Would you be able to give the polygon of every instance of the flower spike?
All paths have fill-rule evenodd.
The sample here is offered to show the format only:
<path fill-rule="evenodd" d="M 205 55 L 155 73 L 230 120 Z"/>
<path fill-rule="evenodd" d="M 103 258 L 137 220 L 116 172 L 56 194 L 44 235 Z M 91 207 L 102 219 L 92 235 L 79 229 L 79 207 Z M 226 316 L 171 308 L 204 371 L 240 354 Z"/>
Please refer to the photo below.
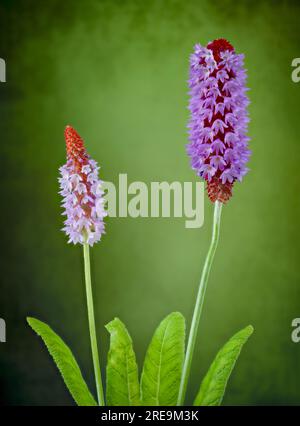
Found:
<path fill-rule="evenodd" d="M 60 193 L 63 197 L 62 205 L 65 210 L 63 214 L 67 217 L 64 223 L 65 227 L 63 229 L 69 238 L 68 242 L 84 244 L 86 242 L 91 246 L 100 240 L 103 233 L 105 232 L 103 219 L 107 214 L 104 208 L 104 203 L 102 187 L 102 183 L 98 177 L 98 172 L 99 168 L 96 161 L 90 158 L 85 148 L 83 140 L 79 135 L 71 126 L 67 126 L 65 130 L 65 136 L 67 155 L 67 161 L 65 165 L 60 168 L 61 177 L 59 179 L 61 189 Z"/>
<path fill-rule="evenodd" d="M 241 181 L 248 170 L 246 164 L 250 155 L 248 144 L 249 139 L 246 135 L 248 122 L 247 108 L 249 101 L 246 95 L 246 72 L 243 65 L 244 55 L 236 54 L 232 45 L 226 39 L 216 39 L 205 47 L 197 44 L 190 59 L 190 77 L 189 81 L 190 99 L 189 143 L 187 147 L 187 152 L 191 159 L 191 166 L 199 176 L 207 181 L 207 193 L 212 202 L 219 201 L 225 204 L 232 195 L 232 187 L 236 180 Z"/>

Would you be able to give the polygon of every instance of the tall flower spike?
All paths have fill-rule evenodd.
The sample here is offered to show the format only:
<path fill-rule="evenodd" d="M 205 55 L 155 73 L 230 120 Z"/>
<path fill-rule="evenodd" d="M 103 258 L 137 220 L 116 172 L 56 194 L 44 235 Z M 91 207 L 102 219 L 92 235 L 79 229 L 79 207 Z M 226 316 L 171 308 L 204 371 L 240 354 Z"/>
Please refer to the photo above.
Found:
<path fill-rule="evenodd" d="M 191 166 L 199 176 L 206 180 L 208 196 L 212 202 L 219 201 L 223 203 L 227 202 L 231 196 L 233 184 L 237 180 L 241 181 L 248 170 L 246 164 L 250 155 L 248 144 L 249 139 L 246 134 L 248 123 L 247 107 L 249 103 L 245 87 L 246 73 L 243 65 L 244 55 L 235 53 L 233 46 L 226 39 L 218 39 L 209 43 L 206 48 L 196 44 L 190 59 L 190 77 L 189 81 L 190 95 L 189 110 L 190 108 L 189 137 L 190 142 L 187 146 L 187 152 L 191 159 Z"/>
<path fill-rule="evenodd" d="M 90 158 L 86 151 L 83 140 L 79 135 L 71 126 L 67 126 L 65 130 L 65 136 L 67 155 L 67 163 L 59 169 L 61 176 L 59 179 L 60 187 L 60 193 L 63 197 L 62 207 L 65 209 L 63 214 L 67 217 L 64 223 L 63 229 L 69 238 L 69 242 L 82 244 L 87 243 L 91 246 L 100 240 L 103 233 L 105 232 L 103 219 L 107 214 L 104 209 L 104 203 L 102 187 L 102 183 L 98 177 L 98 172 L 99 168 L 96 161 Z"/>

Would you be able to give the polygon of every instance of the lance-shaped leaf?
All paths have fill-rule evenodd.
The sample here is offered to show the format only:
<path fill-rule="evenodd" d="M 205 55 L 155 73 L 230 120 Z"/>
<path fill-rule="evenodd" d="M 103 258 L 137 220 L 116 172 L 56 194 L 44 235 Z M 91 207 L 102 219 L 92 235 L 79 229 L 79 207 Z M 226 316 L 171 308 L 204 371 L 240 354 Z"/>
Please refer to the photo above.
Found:
<path fill-rule="evenodd" d="M 221 404 L 226 388 L 227 383 L 236 362 L 243 346 L 253 332 L 253 327 L 249 325 L 234 335 L 221 349 L 214 360 L 202 382 L 197 396 L 194 402 L 194 406 L 217 406 Z"/>
<path fill-rule="evenodd" d="M 41 337 L 60 372 L 66 385 L 78 406 L 93 406 L 97 405 L 86 384 L 83 378 L 79 367 L 71 351 L 63 341 L 47 324 L 34 318 L 27 317 L 27 322 L 36 333 Z"/>
<path fill-rule="evenodd" d="M 175 406 L 177 401 L 184 357 L 185 333 L 185 321 L 183 315 L 175 311 L 169 315 L 161 322 L 154 335 L 147 351 L 144 363 L 141 382 L 142 405 L 169 406 Z"/>
<path fill-rule="evenodd" d="M 138 375 L 138 369 L 135 355 L 132 344 L 132 340 L 124 324 L 117 318 L 107 324 L 106 328 L 110 334 L 110 347 L 108 357 L 106 372 L 106 389 L 107 405 L 112 406 L 135 406 L 140 405 L 140 393 Z"/>

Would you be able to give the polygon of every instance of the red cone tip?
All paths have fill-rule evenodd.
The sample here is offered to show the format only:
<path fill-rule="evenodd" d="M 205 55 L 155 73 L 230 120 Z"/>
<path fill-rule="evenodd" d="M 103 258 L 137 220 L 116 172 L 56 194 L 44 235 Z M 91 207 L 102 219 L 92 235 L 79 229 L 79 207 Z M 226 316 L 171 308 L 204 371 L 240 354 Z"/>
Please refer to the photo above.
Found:
<path fill-rule="evenodd" d="M 70 158 L 76 159 L 76 158 L 84 156 L 86 154 L 83 140 L 80 136 L 72 126 L 68 125 L 69 126 L 66 126 L 64 134 L 65 136 L 67 155 Z"/>
<path fill-rule="evenodd" d="M 234 51 L 234 47 L 225 39 L 221 38 L 219 39 L 217 39 L 211 42 L 207 45 L 207 48 L 213 51 L 213 54 L 216 61 L 220 61 L 220 53 L 227 50 L 232 51 Z"/>

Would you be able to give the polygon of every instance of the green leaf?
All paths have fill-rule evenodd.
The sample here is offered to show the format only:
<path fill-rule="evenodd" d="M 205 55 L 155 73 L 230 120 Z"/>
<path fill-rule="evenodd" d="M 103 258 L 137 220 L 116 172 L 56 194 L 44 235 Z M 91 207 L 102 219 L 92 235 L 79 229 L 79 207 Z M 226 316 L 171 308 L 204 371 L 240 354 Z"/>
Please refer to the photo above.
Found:
<path fill-rule="evenodd" d="M 95 406 L 97 405 L 86 384 L 83 378 L 79 367 L 71 351 L 58 335 L 45 323 L 34 318 L 27 317 L 27 322 L 36 333 L 41 337 L 60 372 L 66 385 L 78 406 Z"/>
<path fill-rule="evenodd" d="M 234 335 L 221 349 L 214 360 L 202 382 L 197 396 L 194 402 L 193 406 L 218 406 L 221 404 L 229 378 L 243 346 L 253 332 L 254 328 L 250 325 Z"/>
<path fill-rule="evenodd" d="M 132 344 L 132 340 L 124 324 L 117 318 L 107 324 L 106 328 L 110 334 L 110 346 L 106 370 L 106 389 L 107 405 L 112 406 L 135 406 L 140 405 L 140 393 L 138 375 L 138 369 L 135 355 Z"/>
<path fill-rule="evenodd" d="M 141 380 L 141 384 L 142 404 L 153 406 L 176 406 L 184 358 L 185 332 L 185 320 L 181 313 L 175 312 L 167 316 L 160 324 L 155 332 L 146 354 Z"/>

